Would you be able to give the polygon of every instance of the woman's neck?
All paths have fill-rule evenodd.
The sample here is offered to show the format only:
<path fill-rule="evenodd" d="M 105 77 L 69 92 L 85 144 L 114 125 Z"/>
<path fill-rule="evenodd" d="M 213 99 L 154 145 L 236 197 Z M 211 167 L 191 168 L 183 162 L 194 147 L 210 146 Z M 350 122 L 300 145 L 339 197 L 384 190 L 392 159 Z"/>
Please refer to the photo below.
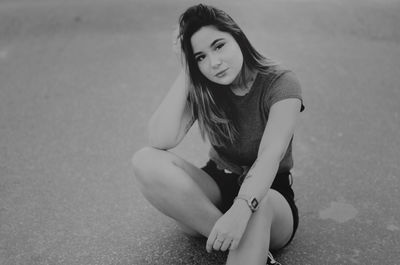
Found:
<path fill-rule="evenodd" d="M 257 73 L 257 71 L 253 71 L 251 72 L 249 71 L 246 75 L 246 80 L 240 80 L 240 77 L 237 78 L 239 79 L 235 82 L 231 84 L 230 88 L 231 90 L 235 95 L 242 96 L 246 95 L 250 91 L 253 84 L 255 80 Z"/>

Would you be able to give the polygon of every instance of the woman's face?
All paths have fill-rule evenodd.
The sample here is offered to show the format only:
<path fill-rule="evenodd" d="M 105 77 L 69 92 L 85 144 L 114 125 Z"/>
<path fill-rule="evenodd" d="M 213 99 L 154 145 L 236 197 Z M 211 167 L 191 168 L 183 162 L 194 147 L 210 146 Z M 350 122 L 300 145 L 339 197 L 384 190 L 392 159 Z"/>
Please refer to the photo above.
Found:
<path fill-rule="evenodd" d="M 238 77 L 243 65 L 243 55 L 239 46 L 235 39 L 228 33 L 220 31 L 211 26 L 204 26 L 191 36 L 191 43 L 193 50 L 194 58 L 198 65 L 200 72 L 209 80 L 218 84 L 227 85 L 234 83 L 235 79 Z"/>

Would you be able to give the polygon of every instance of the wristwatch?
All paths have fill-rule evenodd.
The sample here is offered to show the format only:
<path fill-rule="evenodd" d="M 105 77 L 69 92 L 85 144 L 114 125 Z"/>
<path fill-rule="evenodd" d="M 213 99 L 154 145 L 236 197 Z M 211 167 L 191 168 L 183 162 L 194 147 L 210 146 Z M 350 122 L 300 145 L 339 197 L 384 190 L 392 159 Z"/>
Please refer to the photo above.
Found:
<path fill-rule="evenodd" d="M 256 197 L 253 196 L 249 197 L 248 197 L 244 195 L 239 195 L 233 200 L 235 201 L 239 199 L 246 201 L 246 202 L 250 209 L 253 213 L 258 210 L 259 206 L 259 203 Z"/>

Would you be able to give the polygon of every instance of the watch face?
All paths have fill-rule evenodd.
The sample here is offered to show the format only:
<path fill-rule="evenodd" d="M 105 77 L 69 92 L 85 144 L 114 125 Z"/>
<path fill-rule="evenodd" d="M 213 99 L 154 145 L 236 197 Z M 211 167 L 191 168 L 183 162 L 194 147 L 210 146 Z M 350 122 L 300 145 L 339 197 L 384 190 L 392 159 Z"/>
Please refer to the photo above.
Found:
<path fill-rule="evenodd" d="M 250 203 L 251 203 L 251 205 L 253 209 L 257 209 L 259 203 L 258 202 L 256 198 L 253 198 Z"/>

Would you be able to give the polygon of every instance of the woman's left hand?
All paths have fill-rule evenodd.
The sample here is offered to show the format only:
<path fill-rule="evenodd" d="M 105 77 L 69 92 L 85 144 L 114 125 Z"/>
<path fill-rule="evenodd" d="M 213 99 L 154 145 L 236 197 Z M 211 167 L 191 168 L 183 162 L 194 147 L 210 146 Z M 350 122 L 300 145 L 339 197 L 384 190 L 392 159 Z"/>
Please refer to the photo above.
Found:
<path fill-rule="evenodd" d="M 213 249 L 216 250 L 226 251 L 228 249 L 232 250 L 236 249 L 245 231 L 248 222 L 251 216 L 251 211 L 247 205 L 238 203 L 234 203 L 230 209 L 222 216 L 218 219 L 209 235 L 206 245 L 207 252 L 211 252 Z"/>

